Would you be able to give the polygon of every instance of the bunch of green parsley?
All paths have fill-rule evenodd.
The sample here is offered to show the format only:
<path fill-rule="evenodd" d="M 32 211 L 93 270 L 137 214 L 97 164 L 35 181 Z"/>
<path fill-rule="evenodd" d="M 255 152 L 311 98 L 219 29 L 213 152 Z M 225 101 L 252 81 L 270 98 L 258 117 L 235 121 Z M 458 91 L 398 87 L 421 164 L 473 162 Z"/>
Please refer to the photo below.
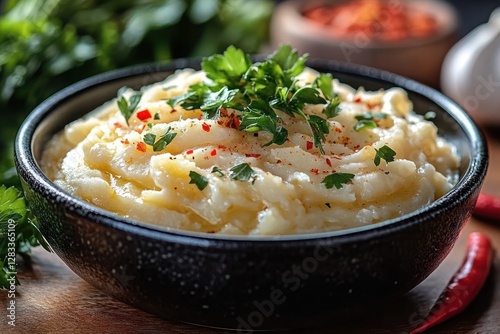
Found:
<path fill-rule="evenodd" d="M 257 52 L 267 39 L 270 16 L 274 5 L 273 0 L 119 0 L 8 0 L 0 2 L 0 111 L 2 119 L 0 126 L 0 287 L 6 287 L 7 222 L 12 218 L 16 223 L 16 253 L 27 254 L 32 247 L 43 243 L 36 220 L 28 210 L 20 189 L 13 161 L 13 143 L 17 130 L 27 114 L 46 98 L 62 88 L 84 78 L 113 69 L 136 64 L 167 60 L 180 57 L 205 56 L 222 51 L 228 46 L 234 44 L 251 53 Z"/>

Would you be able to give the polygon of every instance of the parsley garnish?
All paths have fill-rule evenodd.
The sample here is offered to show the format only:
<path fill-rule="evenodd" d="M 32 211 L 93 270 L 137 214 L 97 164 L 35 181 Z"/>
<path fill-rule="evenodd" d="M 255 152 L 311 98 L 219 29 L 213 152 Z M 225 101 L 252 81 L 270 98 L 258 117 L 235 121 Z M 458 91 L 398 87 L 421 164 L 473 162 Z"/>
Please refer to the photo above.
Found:
<path fill-rule="evenodd" d="M 155 134 L 149 133 L 145 134 L 143 138 L 144 142 L 148 145 L 152 146 L 154 152 L 162 151 L 168 144 L 170 144 L 177 134 L 177 133 L 171 131 L 171 128 L 169 127 L 165 134 L 164 134 L 157 140 L 156 141 L 157 136 Z"/>
<path fill-rule="evenodd" d="M 352 183 L 352 179 L 356 176 L 354 174 L 346 173 L 342 173 L 338 172 L 340 173 L 334 173 L 327 176 L 323 179 L 321 183 L 325 184 L 326 189 L 330 189 L 335 186 L 336 189 L 340 189 L 343 188 L 343 185 Z"/>
<path fill-rule="evenodd" d="M 382 113 L 374 113 L 366 112 L 360 115 L 355 115 L 355 119 L 359 121 L 354 125 L 354 130 L 358 132 L 359 131 L 366 128 L 375 128 L 377 127 L 376 120 L 386 119 L 389 115 Z"/>
<path fill-rule="evenodd" d="M 190 180 L 189 184 L 195 184 L 199 190 L 201 190 L 205 189 L 209 182 L 205 177 L 201 175 L 196 172 L 192 171 L 191 170 L 189 174 Z"/>
<path fill-rule="evenodd" d="M 379 149 L 375 149 L 376 153 L 374 160 L 374 162 L 375 166 L 379 166 L 381 159 L 383 159 L 388 163 L 394 161 L 394 158 L 396 154 L 396 152 L 386 145 L 385 145 Z"/>
<path fill-rule="evenodd" d="M 250 166 L 248 163 L 244 163 L 237 165 L 230 168 L 230 178 L 233 180 L 244 181 L 248 181 L 252 179 L 252 183 L 254 181 L 257 174 L 256 173 Z"/>
<path fill-rule="evenodd" d="M 7 188 L 3 184 L 0 188 L 0 289 L 9 289 L 10 283 L 8 280 L 15 276 L 16 269 L 16 264 L 12 262 L 12 253 L 24 255 L 30 252 L 31 247 L 42 245 L 46 250 L 50 251 L 49 247 L 39 230 L 37 222 L 27 208 L 26 203 L 20 191 L 13 187 Z"/>
<path fill-rule="evenodd" d="M 211 171 L 211 173 L 215 173 L 217 176 L 222 177 L 225 175 L 219 167 L 215 166 L 214 165 Z"/>
<path fill-rule="evenodd" d="M 221 55 L 214 55 L 203 60 L 201 65 L 208 79 L 206 82 L 194 84 L 189 89 L 187 93 L 167 100 L 168 104 L 173 107 L 179 105 L 186 110 L 199 109 L 205 112 L 205 118 L 218 118 L 222 108 L 231 108 L 237 111 L 240 122 L 239 130 L 251 133 L 261 131 L 269 133 L 273 138 L 265 146 L 273 144 L 282 145 L 288 140 L 288 132 L 275 110 L 279 110 L 291 117 L 299 116 L 307 122 L 314 140 L 315 147 L 319 148 L 320 152 L 324 153 L 322 145 L 329 131 L 328 120 L 320 116 L 304 114 L 303 109 L 306 104 L 324 104 L 323 114 L 328 118 L 338 116 L 340 100 L 332 91 L 332 83 L 333 77 L 329 74 L 321 74 L 312 86 L 298 87 L 296 77 L 304 71 L 305 67 L 306 56 L 299 57 L 298 53 L 288 45 L 283 45 L 263 62 L 253 64 L 248 56 L 241 50 L 231 46 Z"/>
<path fill-rule="evenodd" d="M 157 111 L 154 115 L 154 120 L 160 120 L 160 113 L 158 112 Z"/>
<path fill-rule="evenodd" d="M 126 121 L 127 125 L 129 125 L 129 120 L 132 115 L 136 109 L 141 99 L 142 95 L 141 93 L 134 93 L 130 98 L 128 102 L 127 101 L 122 92 L 120 90 L 117 102 L 119 109 L 121 113 L 124 117 Z"/>

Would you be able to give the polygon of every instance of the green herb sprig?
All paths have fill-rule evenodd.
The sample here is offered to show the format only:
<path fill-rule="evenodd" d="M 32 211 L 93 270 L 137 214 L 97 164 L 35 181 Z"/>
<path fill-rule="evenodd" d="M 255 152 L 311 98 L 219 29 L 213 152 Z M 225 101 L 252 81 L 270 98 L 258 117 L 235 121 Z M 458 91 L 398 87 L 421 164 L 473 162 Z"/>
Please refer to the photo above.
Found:
<path fill-rule="evenodd" d="M 137 92 L 131 95 L 128 102 L 127 100 L 123 94 L 123 89 L 119 91 L 117 103 L 119 110 L 124 117 L 126 121 L 127 125 L 129 125 L 129 120 L 139 104 L 142 97 L 142 94 Z"/>
<path fill-rule="evenodd" d="M 396 153 L 393 149 L 386 145 L 384 145 L 379 149 L 375 149 L 376 153 L 374 160 L 374 164 L 379 167 L 382 158 L 384 160 L 388 163 L 394 161 Z"/>
<path fill-rule="evenodd" d="M 8 289 L 10 285 L 9 279 L 11 279 L 16 271 L 16 264 L 10 259 L 14 258 L 11 250 L 15 248 L 15 254 L 28 254 L 31 248 L 41 245 L 50 252 L 50 248 L 41 234 L 36 220 L 26 206 L 26 203 L 20 191 L 13 187 L 8 188 L 4 186 L 0 186 L 0 289 Z"/>
<path fill-rule="evenodd" d="M 334 173 L 330 174 L 323 179 L 321 183 L 323 183 L 327 189 L 330 189 L 334 187 L 337 189 L 342 189 L 344 184 L 351 184 L 353 179 L 355 175 L 350 173 L 346 173 L 336 172 L 338 173 Z"/>
<path fill-rule="evenodd" d="M 194 84 L 189 89 L 187 93 L 167 100 L 168 104 L 173 107 L 180 104 L 186 110 L 200 109 L 205 113 L 205 118 L 217 118 L 223 108 L 231 108 L 237 111 L 240 122 L 239 130 L 251 133 L 261 131 L 269 133 L 273 137 L 265 146 L 273 144 L 282 145 L 288 140 L 288 132 L 276 110 L 281 111 L 291 117 L 299 116 L 307 122 L 316 147 L 324 154 L 323 144 L 329 132 L 329 127 L 327 119 L 338 115 L 340 111 L 339 107 L 340 99 L 333 93 L 332 86 L 333 77 L 329 74 L 321 74 L 311 86 L 300 87 L 297 83 L 297 76 L 304 72 L 307 55 L 301 56 L 288 45 L 284 45 L 262 62 L 252 64 L 250 57 L 241 50 L 231 46 L 222 54 L 212 56 L 204 59 L 201 66 L 208 78 L 206 82 Z M 324 117 L 316 115 L 307 115 L 302 111 L 306 104 L 324 104 L 323 113 Z"/>
<path fill-rule="evenodd" d="M 170 144 L 177 134 L 176 132 L 171 131 L 171 127 L 169 127 L 165 133 L 157 140 L 156 141 L 157 136 L 156 135 L 152 133 L 148 133 L 144 135 L 143 139 L 146 144 L 152 146 L 154 152 L 162 151 L 169 144 Z"/>
<path fill-rule="evenodd" d="M 389 116 L 388 115 L 384 113 L 374 113 L 366 112 L 360 115 L 355 115 L 355 119 L 359 121 L 354 125 L 354 130 L 358 132 L 364 129 L 369 128 L 376 128 L 377 126 L 376 120 L 380 120 L 385 119 Z"/>

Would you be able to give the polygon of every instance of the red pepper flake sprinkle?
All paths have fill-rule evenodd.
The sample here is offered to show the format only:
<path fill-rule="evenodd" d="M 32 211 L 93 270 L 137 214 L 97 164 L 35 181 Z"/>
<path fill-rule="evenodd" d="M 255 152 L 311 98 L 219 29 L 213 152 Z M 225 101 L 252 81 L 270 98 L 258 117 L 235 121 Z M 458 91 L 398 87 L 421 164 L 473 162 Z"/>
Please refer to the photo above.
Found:
<path fill-rule="evenodd" d="M 187 155 L 193 154 L 194 151 L 191 149 L 187 151 L 186 152 Z"/>
<path fill-rule="evenodd" d="M 174 113 L 178 111 L 176 109 L 172 109 L 170 112 L 170 113 Z"/>
<path fill-rule="evenodd" d="M 283 161 L 278 159 L 276 162 L 277 163 L 281 163 Z"/>
<path fill-rule="evenodd" d="M 139 142 L 139 144 L 138 142 L 136 146 L 137 150 L 138 150 L 142 152 L 146 152 L 146 143 L 144 142 Z"/>
<path fill-rule="evenodd" d="M 146 109 L 137 112 L 137 118 L 142 121 L 144 121 L 152 117 L 152 116 L 148 109 Z"/>
<path fill-rule="evenodd" d="M 326 158 L 326 162 L 329 167 L 332 167 L 332 163 L 331 163 L 330 159 Z"/>
<path fill-rule="evenodd" d="M 124 144 L 129 144 L 129 141 L 126 137 L 125 139 L 121 139 L 120 142 Z"/>
<path fill-rule="evenodd" d="M 217 152 L 216 149 L 213 149 L 210 153 L 211 156 L 216 156 Z"/>
<path fill-rule="evenodd" d="M 257 158 L 261 156 L 261 154 L 245 154 L 246 157 L 250 157 Z"/>
<path fill-rule="evenodd" d="M 240 120 L 238 117 L 234 117 L 233 120 L 234 125 L 235 129 L 239 129 L 241 121 Z"/>
<path fill-rule="evenodd" d="M 207 132 L 210 132 L 210 125 L 204 122 L 203 124 L 202 122 L 202 129 Z"/>
<path fill-rule="evenodd" d="M 118 128 L 121 128 L 122 126 L 122 124 L 121 123 L 117 121 L 118 122 L 114 122 L 113 125 Z"/>
<path fill-rule="evenodd" d="M 317 175 L 319 175 L 319 170 L 314 168 L 310 170 L 311 173 Z"/>
<path fill-rule="evenodd" d="M 227 148 L 227 147 L 223 145 L 218 145 L 218 148 L 222 150 L 228 149 Z"/>
<path fill-rule="evenodd" d="M 360 103 L 362 101 L 361 97 L 356 97 L 354 100 L 355 103 Z"/>
<path fill-rule="evenodd" d="M 306 144 L 306 148 L 307 150 L 311 150 L 313 147 L 313 142 L 309 141 L 307 141 Z"/>

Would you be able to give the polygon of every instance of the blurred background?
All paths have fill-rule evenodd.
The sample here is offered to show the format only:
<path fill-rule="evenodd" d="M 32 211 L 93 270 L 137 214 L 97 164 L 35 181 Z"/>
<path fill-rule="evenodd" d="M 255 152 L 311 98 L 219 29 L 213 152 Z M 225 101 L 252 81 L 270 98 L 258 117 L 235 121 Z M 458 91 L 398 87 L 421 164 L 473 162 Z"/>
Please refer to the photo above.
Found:
<path fill-rule="evenodd" d="M 21 122 L 36 105 L 58 90 L 81 79 L 106 71 L 135 64 L 168 60 L 172 58 L 206 56 L 223 50 L 231 43 L 249 53 L 257 53 L 269 48 L 272 19 L 277 7 L 287 1 L 258 0 L 74 0 L 0 0 L 0 112 L 3 118 L 0 124 L 0 184 L 13 185 L 17 184 L 12 158 L 13 139 Z M 488 21 L 489 15 L 498 4 L 496 0 L 448 1 L 458 12 L 458 37 L 462 37 L 479 25 Z"/>

